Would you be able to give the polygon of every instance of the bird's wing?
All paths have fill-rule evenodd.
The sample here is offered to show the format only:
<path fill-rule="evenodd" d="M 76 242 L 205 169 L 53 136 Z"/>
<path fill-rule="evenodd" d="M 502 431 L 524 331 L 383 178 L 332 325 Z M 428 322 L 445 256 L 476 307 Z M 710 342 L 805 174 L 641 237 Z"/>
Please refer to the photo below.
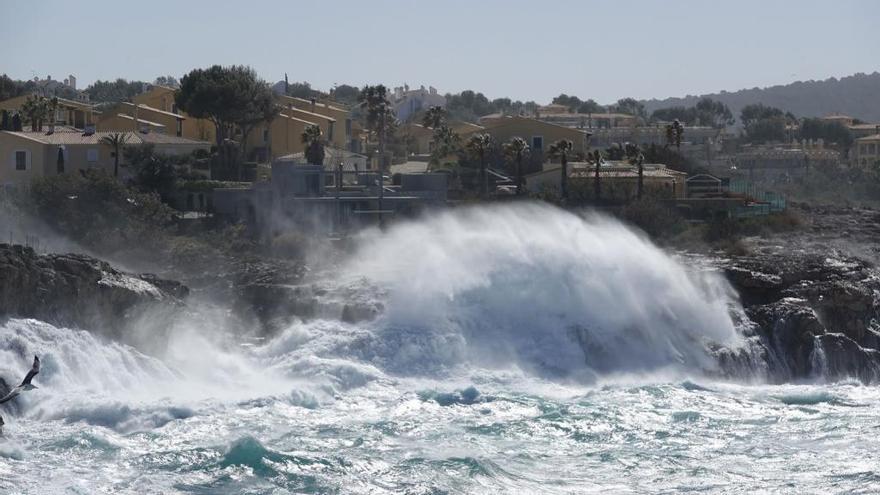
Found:
<path fill-rule="evenodd" d="M 33 364 L 31 369 L 27 374 L 23 380 L 20 386 L 29 385 L 34 376 L 38 374 L 40 370 L 40 362 L 39 358 L 35 355 Z"/>
<path fill-rule="evenodd" d="M 0 404 L 2 404 L 16 397 L 20 394 L 20 387 L 15 387 L 5 396 L 1 399 L 0 400 Z"/>

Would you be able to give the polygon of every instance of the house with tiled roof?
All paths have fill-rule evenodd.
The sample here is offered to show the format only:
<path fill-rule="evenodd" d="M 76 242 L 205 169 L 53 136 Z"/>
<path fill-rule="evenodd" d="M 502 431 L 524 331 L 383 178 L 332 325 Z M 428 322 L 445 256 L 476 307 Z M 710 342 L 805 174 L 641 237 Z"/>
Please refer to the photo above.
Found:
<path fill-rule="evenodd" d="M 94 124 L 100 114 L 91 104 L 62 98 L 57 98 L 58 104 L 54 115 L 54 123 L 57 125 L 69 126 L 81 129 Z M 25 102 L 31 95 L 28 94 L 8 99 L 0 102 L 0 111 L 6 111 L 10 113 L 20 112 Z M 44 124 L 46 124 L 53 121 L 50 117 Z"/>
<path fill-rule="evenodd" d="M 861 167 L 866 167 L 873 166 L 880 163 L 880 133 L 872 135 L 866 136 L 855 140 L 853 160 L 855 164 Z"/>
<path fill-rule="evenodd" d="M 114 166 L 114 149 L 101 141 L 113 132 L 24 132 L 0 131 L 0 187 L 25 186 L 35 179 L 41 177 L 97 169 L 112 173 Z M 173 155 L 187 155 L 199 150 L 210 150 L 211 143 L 193 140 L 156 132 L 126 132 L 126 146 L 153 144 L 155 152 Z"/>

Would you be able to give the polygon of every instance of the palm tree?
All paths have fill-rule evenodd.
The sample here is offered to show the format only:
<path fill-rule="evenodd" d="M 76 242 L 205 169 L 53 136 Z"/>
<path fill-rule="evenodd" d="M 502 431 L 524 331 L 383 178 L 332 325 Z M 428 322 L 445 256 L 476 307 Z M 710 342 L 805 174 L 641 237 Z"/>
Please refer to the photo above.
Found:
<path fill-rule="evenodd" d="M 24 114 L 31 126 L 31 131 L 42 132 L 42 124 L 49 112 L 49 100 L 42 96 L 35 94 L 27 97 L 21 108 L 22 115 Z"/>
<path fill-rule="evenodd" d="M 684 127 L 678 119 L 675 119 L 672 123 L 666 126 L 666 132 L 667 148 L 674 144 L 679 152 L 681 144 L 684 131 Z"/>
<path fill-rule="evenodd" d="M 600 202 L 601 193 L 600 172 L 600 168 L 603 161 L 603 156 L 601 151 L 599 149 L 587 153 L 587 162 L 595 165 L 594 186 L 594 199 L 596 202 Z"/>
<path fill-rule="evenodd" d="M 384 220 L 382 215 L 384 191 L 384 175 L 386 168 L 385 146 L 389 131 L 393 132 L 396 127 L 393 110 L 389 108 L 390 102 L 386 99 L 387 88 L 382 84 L 373 86 L 364 86 L 358 97 L 359 106 L 365 110 L 365 121 L 368 132 L 377 135 L 379 139 L 379 151 L 380 157 L 378 185 L 378 197 L 377 206 L 379 227 L 384 228 Z"/>
<path fill-rule="evenodd" d="M 305 156 L 308 163 L 314 165 L 323 165 L 325 153 L 324 146 L 324 142 L 322 138 L 322 131 L 318 125 L 309 125 L 301 135 L 301 140 L 305 147 Z"/>
<path fill-rule="evenodd" d="M 427 128 L 436 129 L 446 123 L 447 112 L 442 106 L 431 106 L 426 111 L 422 120 L 422 125 Z"/>
<path fill-rule="evenodd" d="M 434 164 L 438 164 L 441 160 L 449 155 L 457 152 L 460 148 L 460 136 L 443 123 L 440 127 L 435 128 L 434 134 L 435 146 L 433 151 L 431 160 Z"/>
<path fill-rule="evenodd" d="M 394 120 L 393 112 L 390 108 L 390 103 L 386 98 L 387 88 L 382 84 L 373 86 L 365 86 L 361 91 L 358 97 L 359 104 L 366 112 L 365 116 L 366 126 L 369 132 L 376 135 L 379 140 L 380 168 L 380 174 L 385 172 L 386 166 L 385 148 L 390 122 Z"/>
<path fill-rule="evenodd" d="M 637 199 L 641 199 L 643 194 L 643 181 L 644 167 L 643 169 L 644 155 L 637 144 L 627 143 L 625 147 L 626 155 L 630 164 L 638 167 L 637 194 Z"/>
<path fill-rule="evenodd" d="M 567 165 L 568 161 L 568 157 L 574 147 L 572 141 L 563 139 L 552 143 L 548 150 L 549 156 L 552 158 L 559 158 L 561 163 L 561 178 L 560 187 L 562 200 L 565 201 L 568 199 L 568 170 Z"/>
<path fill-rule="evenodd" d="M 121 133 L 117 132 L 106 135 L 101 140 L 102 143 L 110 146 L 114 149 L 114 177 L 118 177 L 120 153 L 124 147 L 128 139 L 128 133 Z"/>
<path fill-rule="evenodd" d="M 481 196 L 484 200 L 488 194 L 488 172 L 485 159 L 486 152 L 491 148 L 492 138 L 490 134 L 477 134 L 472 136 L 467 142 L 465 146 L 469 153 L 479 159 L 480 166 L 481 186 Z"/>
<path fill-rule="evenodd" d="M 508 159 L 514 161 L 516 165 L 516 194 L 521 195 L 524 191 L 524 178 L 522 166 L 522 162 L 525 157 L 528 156 L 530 150 L 526 141 L 522 138 L 518 137 L 514 137 L 508 142 L 503 145 L 504 152 Z"/>

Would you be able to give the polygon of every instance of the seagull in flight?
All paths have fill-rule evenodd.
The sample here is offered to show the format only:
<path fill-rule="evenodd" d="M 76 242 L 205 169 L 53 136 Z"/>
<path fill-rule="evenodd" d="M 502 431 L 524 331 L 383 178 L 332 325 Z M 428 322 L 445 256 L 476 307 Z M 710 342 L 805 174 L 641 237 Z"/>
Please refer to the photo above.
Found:
<path fill-rule="evenodd" d="M 40 359 L 35 355 L 32 367 L 28 372 L 21 383 L 21 384 L 9 391 L 4 397 L 0 398 L 0 405 L 11 400 L 18 396 L 22 392 L 31 390 L 37 388 L 37 387 L 31 384 L 32 379 L 40 372 Z"/>

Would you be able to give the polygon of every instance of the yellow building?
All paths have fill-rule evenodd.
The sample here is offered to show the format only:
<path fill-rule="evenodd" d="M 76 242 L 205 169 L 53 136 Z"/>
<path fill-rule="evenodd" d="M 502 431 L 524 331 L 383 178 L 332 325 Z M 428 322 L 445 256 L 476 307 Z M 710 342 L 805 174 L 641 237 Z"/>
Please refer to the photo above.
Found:
<path fill-rule="evenodd" d="M 99 131 L 134 131 L 139 132 L 144 130 L 165 134 L 167 133 L 166 125 L 139 118 L 137 119 L 124 113 L 107 112 L 102 115 L 96 128 Z"/>
<path fill-rule="evenodd" d="M 433 129 L 424 127 L 423 125 L 416 123 L 408 123 L 402 125 L 399 132 L 407 142 L 408 151 L 413 154 L 420 155 L 426 155 L 431 153 L 434 148 L 434 133 Z M 450 122 L 448 125 L 451 130 L 463 138 L 465 135 L 469 136 L 484 129 L 482 126 L 466 122 Z"/>
<path fill-rule="evenodd" d="M 22 132 L 0 131 L 0 186 L 26 186 L 32 180 L 39 177 L 62 174 L 76 173 L 83 170 L 100 169 L 112 173 L 114 165 L 113 148 L 101 141 L 109 132 L 97 132 L 89 134 L 81 132 Z M 142 133 L 128 132 L 127 137 L 127 146 L 149 143 L 153 145 L 156 152 L 174 155 L 186 155 L 198 150 L 208 150 L 211 143 L 195 141 L 159 133 Z"/>
<path fill-rule="evenodd" d="M 638 168 L 625 162 L 609 162 L 600 167 L 600 182 L 603 200 L 629 201 L 637 198 L 638 184 Z M 643 164 L 643 185 L 645 193 L 653 197 L 672 199 L 681 199 L 687 197 L 687 173 L 670 169 L 662 164 Z M 584 162 L 570 162 L 568 166 L 569 174 L 569 192 L 574 197 L 592 198 L 594 189 L 595 171 L 594 165 Z M 561 164 L 545 163 L 542 171 L 525 176 L 526 190 L 531 193 L 542 193 L 551 192 L 559 195 L 561 188 Z"/>
<path fill-rule="evenodd" d="M 302 142 L 302 135 L 307 127 L 320 124 L 291 115 L 284 111 L 268 124 L 258 126 L 249 133 L 247 141 L 247 149 L 257 161 L 267 162 L 281 156 L 298 153 L 305 150 L 305 146 Z"/>
<path fill-rule="evenodd" d="M 169 112 L 141 104 L 122 102 L 108 111 L 98 120 L 96 128 L 99 131 L 142 131 L 145 125 L 153 129 L 164 129 L 163 133 L 174 135 L 178 137 L 185 137 L 183 134 L 184 122 L 188 119 L 182 115 Z"/>
<path fill-rule="evenodd" d="M 95 124 L 96 118 L 101 113 L 93 109 L 92 105 L 62 98 L 57 98 L 58 104 L 55 115 L 54 123 L 58 125 L 64 125 L 73 127 L 79 129 L 83 129 L 87 126 Z M 8 112 L 20 112 L 22 106 L 30 95 L 23 95 L 0 102 L 0 110 L 5 110 Z M 43 125 L 50 124 L 52 119 L 50 118 Z"/>
<path fill-rule="evenodd" d="M 486 133 L 491 135 L 496 142 L 501 143 L 506 142 L 515 137 L 519 137 L 525 139 L 529 145 L 532 153 L 544 153 L 554 141 L 565 139 L 572 141 L 574 153 L 585 153 L 589 148 L 588 139 L 590 134 L 584 130 L 565 127 L 534 119 L 517 116 L 507 116 L 485 122 L 485 128 L 473 130 L 462 135 L 463 141 L 477 133 Z"/>
<path fill-rule="evenodd" d="M 286 109 L 291 107 L 309 112 L 313 114 L 318 114 L 333 118 L 336 122 L 334 133 L 333 145 L 341 149 L 352 151 L 353 146 L 358 146 L 352 142 L 355 138 L 350 110 L 339 105 L 283 95 L 279 95 L 279 103 Z"/>
<path fill-rule="evenodd" d="M 854 153 L 854 163 L 862 167 L 866 167 L 873 166 L 880 161 L 880 134 L 868 136 L 855 140 Z"/>
<path fill-rule="evenodd" d="M 213 142 L 216 142 L 216 129 L 214 125 L 210 120 L 190 117 L 184 112 L 180 112 L 175 104 L 174 97 L 175 89 L 163 86 L 154 85 L 147 91 L 132 98 L 134 103 L 146 106 L 161 111 L 182 116 L 184 119 L 182 123 L 181 136 L 190 139 Z M 151 118 L 138 115 L 138 118 L 145 118 L 149 120 Z M 169 131 L 174 128 L 169 128 Z"/>

